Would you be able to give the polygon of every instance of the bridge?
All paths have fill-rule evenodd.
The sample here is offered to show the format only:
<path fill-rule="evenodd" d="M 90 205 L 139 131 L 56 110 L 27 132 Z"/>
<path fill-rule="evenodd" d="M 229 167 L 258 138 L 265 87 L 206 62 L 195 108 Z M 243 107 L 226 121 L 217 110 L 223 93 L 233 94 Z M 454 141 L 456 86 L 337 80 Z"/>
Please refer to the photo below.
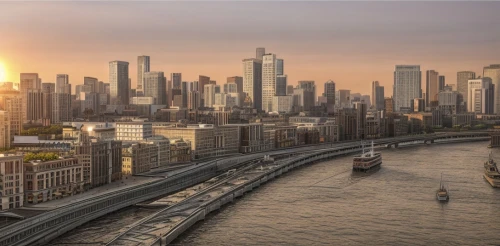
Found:
<path fill-rule="evenodd" d="M 167 178 L 153 181 L 113 192 L 104 193 L 82 201 L 76 201 L 47 212 L 23 220 L 5 227 L 0 232 L 0 246 L 15 245 L 42 245 L 72 229 L 94 219 L 126 207 L 148 200 L 176 192 L 213 178 L 219 174 L 235 167 L 250 163 L 262 158 L 264 153 L 255 153 L 210 161 L 182 169 Z M 342 154 L 359 152 L 361 147 L 359 142 L 328 143 L 270 151 L 265 154 L 273 156 L 308 153 L 304 157 L 289 164 L 287 171 L 291 166 L 296 167 L 312 162 L 324 160 Z M 467 141 L 488 139 L 481 133 L 470 134 L 452 133 L 438 134 L 400 137 L 374 140 L 375 144 L 379 146 L 385 146 L 416 141 L 424 141 L 446 139 L 454 141 L 459 140 Z"/>
<path fill-rule="evenodd" d="M 423 135 L 418 135 L 410 136 L 406 138 L 402 139 L 396 139 L 385 145 L 388 148 L 398 148 L 401 143 L 401 145 L 408 144 L 414 144 L 416 143 L 431 144 L 451 140 L 455 142 L 459 142 L 460 140 L 464 141 L 468 141 L 471 139 L 477 139 L 479 138 L 490 139 L 490 133 L 483 131 L 472 131 L 468 132 L 441 133 Z"/>

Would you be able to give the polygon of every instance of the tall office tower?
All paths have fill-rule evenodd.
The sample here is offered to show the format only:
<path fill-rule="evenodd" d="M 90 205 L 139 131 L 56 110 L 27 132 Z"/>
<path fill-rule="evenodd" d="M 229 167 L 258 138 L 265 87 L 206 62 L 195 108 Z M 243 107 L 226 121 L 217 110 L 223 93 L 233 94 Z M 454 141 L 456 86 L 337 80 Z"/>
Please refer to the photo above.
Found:
<path fill-rule="evenodd" d="M 6 111 L 0 111 L 0 149 L 9 149 L 10 147 L 11 139 L 10 132 L 11 134 L 10 125 L 9 113 Z"/>
<path fill-rule="evenodd" d="M 10 128 L 11 132 L 10 135 L 11 137 L 16 136 L 21 134 L 22 127 L 23 123 L 22 99 L 20 96 L 9 96 L 11 97 L 6 97 L 4 100 L 4 107 L 3 109 L 8 112 L 9 112 Z"/>
<path fill-rule="evenodd" d="M 41 89 L 41 82 L 39 78 L 37 73 L 21 73 L 20 76 L 20 81 L 19 88 L 21 95 L 22 100 L 23 122 L 27 120 L 28 110 L 27 112 L 28 93 L 28 89 Z"/>
<path fill-rule="evenodd" d="M 216 83 L 214 89 L 215 93 L 222 93 L 222 91 L 220 85 L 216 85 Z"/>
<path fill-rule="evenodd" d="M 372 93 L 371 95 L 372 105 L 376 105 L 376 94 L 375 96 L 376 91 L 376 87 L 379 86 L 379 82 L 377 81 L 372 81 Z"/>
<path fill-rule="evenodd" d="M 216 85 L 212 84 L 206 84 L 204 88 L 204 107 L 211 107 L 214 105 L 215 101 L 215 90 Z"/>
<path fill-rule="evenodd" d="M 338 90 L 334 93 L 336 93 L 335 98 L 335 106 L 339 108 L 350 108 L 351 106 L 351 99 L 350 90 Z"/>
<path fill-rule="evenodd" d="M 172 89 L 172 96 L 173 100 L 172 102 L 172 106 L 177 107 L 183 108 L 183 103 L 182 92 L 180 88 L 178 89 L 174 89 L 176 88 Z"/>
<path fill-rule="evenodd" d="M 192 87 L 192 91 L 201 91 L 201 89 L 199 87 L 199 81 L 193 81 L 192 84 L 193 84 Z"/>
<path fill-rule="evenodd" d="M 386 113 L 393 113 L 394 111 L 394 102 L 393 97 L 389 98 L 385 98 L 384 101 L 384 108 Z"/>
<path fill-rule="evenodd" d="M 315 82 L 313 81 L 299 81 L 298 84 L 298 88 L 301 88 L 308 92 L 312 92 L 312 101 L 307 101 L 306 105 L 311 105 L 312 108 L 315 105 L 315 101 L 317 97 L 316 90 Z M 311 108 L 309 107 L 310 108 L 305 107 L 305 110 L 310 110 Z M 311 100 L 311 99 L 307 99 L 310 100 Z"/>
<path fill-rule="evenodd" d="M 500 114 L 500 64 L 493 64 L 491 65 L 483 68 L 483 77 L 486 77 L 491 78 L 491 82 L 494 86 L 495 87 L 494 98 L 494 114 Z"/>
<path fill-rule="evenodd" d="M 202 75 L 199 75 L 199 87 L 201 91 L 201 93 L 205 93 L 204 92 L 205 85 L 210 84 L 210 77 Z"/>
<path fill-rule="evenodd" d="M 421 73 L 419 65 L 396 65 L 394 75 L 393 98 L 394 102 L 393 109 L 396 113 L 402 110 L 409 110 L 411 107 L 411 103 L 414 98 L 421 98 L 422 93 L 421 88 Z"/>
<path fill-rule="evenodd" d="M 72 105 L 71 94 L 67 93 L 53 93 L 51 98 L 52 100 L 52 104 L 51 123 L 54 124 L 62 123 L 63 122 L 72 120 Z"/>
<path fill-rule="evenodd" d="M 260 48 L 256 48 L 256 59 L 263 60 L 263 56 L 265 55 L 265 48 L 263 47 L 258 47 Z"/>
<path fill-rule="evenodd" d="M 262 67 L 262 110 L 268 112 L 272 112 L 272 106 L 273 98 L 276 93 L 276 54 L 266 54 L 263 56 Z"/>
<path fill-rule="evenodd" d="M 287 95 L 292 95 L 294 92 L 294 86 L 292 85 L 287 85 Z"/>
<path fill-rule="evenodd" d="M 355 110 L 356 108 L 357 118 L 356 122 L 357 124 L 357 139 L 363 139 L 365 138 L 365 134 L 364 132 L 366 125 L 366 120 L 367 108 L 368 108 L 366 103 L 362 102 L 355 102 L 354 105 Z"/>
<path fill-rule="evenodd" d="M 56 77 L 56 92 L 59 93 L 64 92 L 64 88 L 69 84 L 69 76 L 66 74 L 57 74 Z"/>
<path fill-rule="evenodd" d="M 200 92 L 198 91 L 190 91 L 188 94 L 188 109 L 191 110 L 197 110 L 201 105 L 201 101 Z"/>
<path fill-rule="evenodd" d="M 101 81 L 98 82 L 98 88 L 97 86 L 98 90 L 97 88 L 98 93 L 106 94 L 104 93 L 106 93 L 105 90 L 105 83 Z"/>
<path fill-rule="evenodd" d="M 375 101 L 374 107 L 378 110 L 382 110 L 384 109 L 385 97 L 385 93 L 384 86 L 376 86 L 375 89 L 375 97 L 376 97 L 374 101 Z"/>
<path fill-rule="evenodd" d="M 171 73 L 172 88 L 175 89 L 181 89 L 182 78 L 182 74 L 180 73 Z"/>
<path fill-rule="evenodd" d="M 238 93 L 238 85 L 236 83 L 232 82 L 227 82 L 229 83 L 224 84 L 224 90 L 223 88 L 224 93 L 228 93 L 226 94 L 233 93 Z"/>
<path fill-rule="evenodd" d="M 492 82 L 492 80 L 489 76 L 477 79 L 472 79 L 468 81 L 468 98 L 467 111 L 476 113 L 481 114 L 494 114 L 494 104 L 495 96 L 494 94 L 495 90 L 495 86 Z"/>
<path fill-rule="evenodd" d="M 145 72 L 143 80 L 144 80 L 143 89 L 145 97 L 152 97 L 155 105 L 167 105 L 166 84 L 166 79 L 163 72 Z"/>
<path fill-rule="evenodd" d="M 110 61 L 109 64 L 109 72 L 110 94 L 110 98 L 111 104 L 116 105 L 129 105 L 129 95 L 130 91 L 129 82 L 129 63 L 122 61 Z"/>
<path fill-rule="evenodd" d="M 439 83 L 438 78 L 439 74 L 437 71 L 431 70 L 427 70 L 426 73 L 426 106 L 429 107 L 433 104 L 436 104 L 433 102 L 437 102 L 437 96 L 439 92 Z"/>
<path fill-rule="evenodd" d="M 324 83 L 324 96 L 326 97 L 327 111 L 328 113 L 332 113 L 334 112 L 335 100 L 335 90 L 336 90 L 335 86 L 335 82 L 331 80 L 328 81 Z"/>
<path fill-rule="evenodd" d="M 149 72 L 150 72 L 150 57 L 148 56 L 143 56 L 145 55 L 141 56 L 138 56 L 137 63 L 137 90 L 139 91 L 143 91 L 144 83 L 144 73 Z"/>
<path fill-rule="evenodd" d="M 99 88 L 99 82 L 97 78 L 89 77 L 84 77 L 84 85 L 86 85 L 90 87 L 90 92 L 88 93 L 100 93 L 98 92 Z"/>
<path fill-rule="evenodd" d="M 187 107 L 188 101 L 188 92 L 192 90 L 191 87 L 192 87 L 192 83 L 190 82 L 183 81 L 181 84 L 182 103 L 182 107 L 185 108 Z"/>
<path fill-rule="evenodd" d="M 172 80 L 167 80 L 167 102 L 168 106 L 172 106 L 173 98 L 172 90 L 173 92 Z"/>
<path fill-rule="evenodd" d="M 251 99 L 253 104 L 253 108 L 260 110 L 262 107 L 262 92 L 260 88 L 262 87 L 262 60 L 250 58 L 243 60 L 243 92 Z"/>
<path fill-rule="evenodd" d="M 421 98 L 416 98 L 414 99 L 413 100 L 413 112 L 424 112 L 425 110 L 425 99 Z"/>
<path fill-rule="evenodd" d="M 284 60 L 282 59 L 277 59 L 276 62 L 276 74 L 279 75 L 284 75 Z"/>
<path fill-rule="evenodd" d="M 50 93 L 54 93 L 56 88 L 56 87 L 55 83 L 42 83 L 42 88 L 41 88 L 43 93 L 50 94 Z"/>
<path fill-rule="evenodd" d="M 232 77 L 228 77 L 226 82 L 229 83 L 236 83 L 237 85 L 238 90 L 237 93 L 243 93 L 243 77 L 238 76 L 234 76 Z"/>
<path fill-rule="evenodd" d="M 439 84 L 439 89 L 437 90 L 442 91 L 443 91 L 446 84 L 445 81 L 445 77 L 444 75 L 440 75 L 438 78 Z"/>
<path fill-rule="evenodd" d="M 42 89 L 28 89 L 27 94 L 27 120 L 30 121 L 37 121 L 43 118 L 43 105 L 44 107 L 43 94 L 41 90 Z"/>
<path fill-rule="evenodd" d="M 287 75 L 278 75 L 276 79 L 276 96 L 285 96 L 287 91 Z"/>
<path fill-rule="evenodd" d="M 469 71 L 459 71 L 461 72 L 457 72 L 457 91 L 461 94 L 462 94 L 464 103 L 465 102 L 467 102 L 468 94 L 468 80 L 477 78 L 475 72 Z"/>

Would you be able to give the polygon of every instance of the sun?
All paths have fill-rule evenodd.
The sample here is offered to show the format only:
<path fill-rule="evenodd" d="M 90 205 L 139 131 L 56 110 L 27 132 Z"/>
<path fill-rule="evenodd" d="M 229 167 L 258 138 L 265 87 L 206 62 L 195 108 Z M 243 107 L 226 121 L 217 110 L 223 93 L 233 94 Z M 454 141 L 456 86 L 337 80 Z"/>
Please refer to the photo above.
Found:
<path fill-rule="evenodd" d="M 6 76 L 6 70 L 4 64 L 0 62 L 0 82 L 5 82 Z"/>

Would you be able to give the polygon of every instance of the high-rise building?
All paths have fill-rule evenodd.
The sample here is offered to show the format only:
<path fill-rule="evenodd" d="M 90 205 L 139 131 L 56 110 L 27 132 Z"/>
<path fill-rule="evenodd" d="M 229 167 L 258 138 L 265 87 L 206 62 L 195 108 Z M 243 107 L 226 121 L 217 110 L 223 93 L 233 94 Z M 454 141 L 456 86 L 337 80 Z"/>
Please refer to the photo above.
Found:
<path fill-rule="evenodd" d="M 298 88 L 304 89 L 305 93 L 306 91 L 307 96 L 305 96 L 304 100 L 306 100 L 304 103 L 304 110 L 311 110 L 315 105 L 315 101 L 317 97 L 316 92 L 316 90 L 315 81 L 299 81 L 298 84 Z"/>
<path fill-rule="evenodd" d="M 11 132 L 10 125 L 9 112 L 0 110 L 0 149 L 8 149 L 10 148 L 11 138 L 10 134 Z"/>
<path fill-rule="evenodd" d="M 27 120 L 28 113 L 27 109 L 28 97 L 28 90 L 31 89 L 41 89 L 41 82 L 39 78 L 37 73 L 21 73 L 20 76 L 20 81 L 19 88 L 21 95 L 22 98 L 23 122 Z"/>
<path fill-rule="evenodd" d="M 414 99 L 413 100 L 413 112 L 424 112 L 425 110 L 425 99 L 421 98 L 416 98 Z"/>
<path fill-rule="evenodd" d="M 274 96 L 273 98 L 272 111 L 274 112 L 285 113 L 289 113 L 292 111 L 293 103 L 293 96 L 291 95 L 284 95 L 282 96 Z"/>
<path fill-rule="evenodd" d="M 390 98 L 385 98 L 384 101 L 384 108 L 387 114 L 388 113 L 393 113 L 394 111 L 394 101 L 392 97 Z"/>
<path fill-rule="evenodd" d="M 188 92 L 192 90 L 192 84 L 193 83 L 184 81 L 181 83 L 181 87 L 182 103 L 182 107 L 185 108 L 187 107 L 188 103 Z"/>
<path fill-rule="evenodd" d="M 378 81 L 372 81 L 372 93 L 371 95 L 372 105 L 376 105 L 376 87 L 380 86 Z"/>
<path fill-rule="evenodd" d="M 351 103 L 350 102 L 351 98 L 350 94 L 350 90 L 338 90 L 334 92 L 336 93 L 335 97 L 335 107 L 342 108 L 347 108 L 351 107 Z"/>
<path fill-rule="evenodd" d="M 180 73 L 171 73 L 172 88 L 175 89 L 181 89 L 182 78 L 182 74 Z"/>
<path fill-rule="evenodd" d="M 237 85 L 237 93 L 243 93 L 243 77 L 238 76 L 234 76 L 232 77 L 228 77 L 227 79 L 227 83 L 236 83 Z"/>
<path fill-rule="evenodd" d="M 446 84 L 445 81 L 445 77 L 444 75 L 440 75 L 438 78 L 439 84 L 439 89 L 437 90 L 442 91 L 443 91 Z"/>
<path fill-rule="evenodd" d="M 326 97 L 327 111 L 328 113 L 332 113 L 334 112 L 336 88 L 335 90 L 335 82 L 331 80 L 328 81 L 324 83 L 324 96 Z"/>
<path fill-rule="evenodd" d="M 137 63 L 137 90 L 139 91 L 143 91 L 144 85 L 144 75 L 146 72 L 150 72 L 150 57 L 148 56 L 138 56 Z"/>
<path fill-rule="evenodd" d="M 251 59 L 243 59 L 243 91 L 252 101 L 253 107 L 260 110 L 262 107 L 262 92 L 260 88 L 262 88 L 262 60 L 250 58 Z"/>
<path fill-rule="evenodd" d="M 229 82 L 225 84 L 224 85 L 224 93 L 238 93 L 238 85 L 235 83 Z"/>
<path fill-rule="evenodd" d="M 422 93 L 421 88 L 421 73 L 419 65 L 396 65 L 394 75 L 394 90 L 393 94 L 394 102 L 394 106 L 393 110 L 397 112 L 411 109 L 411 103 L 414 98 L 421 98 Z"/>
<path fill-rule="evenodd" d="M 459 71 L 461 72 L 457 72 L 457 90 L 463 97 L 463 101 L 466 102 L 467 102 L 468 98 L 468 80 L 473 79 L 475 79 L 476 75 L 475 72 L 469 71 Z"/>
<path fill-rule="evenodd" d="M 37 121 L 42 119 L 43 117 L 43 108 L 44 104 L 43 95 L 41 89 L 28 89 L 27 94 L 27 120 L 30 121 Z"/>
<path fill-rule="evenodd" d="M 98 93 L 99 87 L 99 82 L 97 78 L 89 77 L 84 77 L 84 85 L 89 86 L 90 91 L 88 92 L 91 93 Z"/>
<path fill-rule="evenodd" d="M 481 114 L 494 114 L 494 94 L 495 86 L 492 82 L 492 80 L 489 76 L 477 79 L 472 79 L 468 81 L 468 98 L 467 111 L 476 113 Z"/>
<path fill-rule="evenodd" d="M 188 94 L 188 106 L 187 106 L 189 110 L 197 110 L 201 105 L 201 99 L 200 92 L 198 91 L 190 91 Z"/>
<path fill-rule="evenodd" d="M 52 100 L 52 106 L 51 123 L 56 124 L 64 122 L 71 121 L 72 119 L 72 104 L 71 95 L 67 93 L 54 93 L 51 98 Z"/>
<path fill-rule="evenodd" d="M 60 93 L 64 92 L 65 87 L 69 84 L 69 76 L 66 74 L 57 74 L 56 77 L 56 93 Z"/>
<path fill-rule="evenodd" d="M 439 83 L 438 78 L 439 74 L 437 71 L 431 70 L 427 70 L 426 73 L 426 107 L 430 107 L 433 102 L 437 102 L 437 96 L 439 92 Z"/>
<path fill-rule="evenodd" d="M 3 196 L 0 196 L 0 210 L 5 210 L 17 208 L 22 207 L 24 203 L 24 186 L 25 188 L 24 177 L 25 177 L 24 172 L 25 167 L 23 164 L 23 155 L 10 155 L 0 154 L 0 176 L 4 182 L 0 188 L 0 192 Z M 30 187 L 29 182 L 27 182 L 26 188 Z"/>
<path fill-rule="evenodd" d="M 110 61 L 109 64 L 109 74 L 110 92 L 110 96 L 111 104 L 116 105 L 129 105 L 129 95 L 130 91 L 129 80 L 129 63 L 122 61 Z"/>
<path fill-rule="evenodd" d="M 215 103 L 215 97 L 216 91 L 215 93 L 216 85 L 212 84 L 206 84 L 204 88 L 204 107 L 212 107 Z"/>
<path fill-rule="evenodd" d="M 277 75 L 276 82 L 276 96 L 284 96 L 286 95 L 287 83 L 287 75 Z"/>
<path fill-rule="evenodd" d="M 19 96 L 11 96 L 5 98 L 3 103 L 4 105 L 4 110 L 8 112 L 9 113 L 10 127 L 10 135 L 12 139 L 13 137 L 14 136 L 19 136 L 21 133 L 23 121 L 22 100 L 23 99 Z"/>
<path fill-rule="evenodd" d="M 293 95 L 294 91 L 294 86 L 292 85 L 287 85 L 287 95 Z"/>
<path fill-rule="evenodd" d="M 258 47 L 260 48 L 256 48 L 256 59 L 263 60 L 263 56 L 265 55 L 265 48 L 263 47 Z"/>
<path fill-rule="evenodd" d="M 486 77 L 491 78 L 491 82 L 494 86 L 494 108 L 493 110 L 494 114 L 500 114 L 500 64 L 493 64 L 491 65 L 483 68 L 483 77 Z"/>
<path fill-rule="evenodd" d="M 266 54 L 263 56 L 262 65 L 262 109 L 263 111 L 270 112 L 272 111 L 272 106 L 273 98 L 276 93 L 276 54 Z"/>
<path fill-rule="evenodd" d="M 279 75 L 284 75 L 284 60 L 282 59 L 276 59 L 276 74 Z"/>
<path fill-rule="evenodd" d="M 44 82 L 46 83 L 42 83 L 42 93 L 51 94 L 49 93 L 54 93 L 55 91 L 55 83 L 48 83 Z"/>
<path fill-rule="evenodd" d="M 375 103 L 374 105 L 375 109 L 379 110 L 383 110 L 384 109 L 385 95 L 385 91 L 384 86 L 376 86 L 375 89 Z"/>
<path fill-rule="evenodd" d="M 156 105 L 167 105 L 166 84 L 166 79 L 163 72 L 145 72 L 143 80 L 144 80 L 143 89 L 145 97 L 152 97 Z"/>

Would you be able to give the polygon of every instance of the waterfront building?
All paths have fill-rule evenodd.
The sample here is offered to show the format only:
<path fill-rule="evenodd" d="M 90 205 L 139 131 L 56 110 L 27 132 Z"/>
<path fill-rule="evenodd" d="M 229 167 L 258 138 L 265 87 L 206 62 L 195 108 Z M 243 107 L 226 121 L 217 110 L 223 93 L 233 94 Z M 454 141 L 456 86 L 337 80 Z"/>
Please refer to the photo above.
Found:
<path fill-rule="evenodd" d="M 25 179 L 24 183 L 26 202 L 29 203 L 35 204 L 65 197 L 65 196 L 77 194 L 83 191 L 84 180 L 83 179 L 83 168 L 77 157 L 60 157 L 59 159 L 47 161 L 33 160 L 24 163 L 25 173 Z"/>
<path fill-rule="evenodd" d="M 422 97 L 421 84 L 421 73 L 419 65 L 396 65 L 394 75 L 394 83 L 393 92 L 394 106 L 393 108 L 394 112 L 406 111 L 411 108 L 410 104 L 413 99 Z"/>
<path fill-rule="evenodd" d="M 468 98 L 467 111 L 479 114 L 494 114 L 494 105 L 495 99 L 494 101 L 495 86 L 492 82 L 492 78 L 486 77 L 485 78 L 473 79 L 468 81 Z"/>
<path fill-rule="evenodd" d="M 490 78 L 491 80 L 491 84 L 493 85 L 494 89 L 493 98 L 494 102 L 494 106 L 493 110 L 494 114 L 500 114 L 500 64 L 493 64 L 491 65 L 483 68 L 483 78 Z"/>
<path fill-rule="evenodd" d="M 475 72 L 469 71 L 459 71 L 461 72 L 457 72 L 457 86 L 456 90 L 462 95 L 464 102 L 467 102 L 468 98 L 468 80 L 474 79 L 477 77 L 476 76 Z"/>
<path fill-rule="evenodd" d="M 22 207 L 24 203 L 24 176 L 23 157 L 19 155 L 12 155 L 0 154 L 0 211 Z"/>
<path fill-rule="evenodd" d="M 156 137 L 143 141 L 123 146 L 122 151 L 122 175 L 134 175 L 150 171 L 152 168 L 167 167 L 170 162 L 170 140 L 162 137 Z"/>
<path fill-rule="evenodd" d="M 438 101 L 437 97 L 439 92 L 439 74 L 437 71 L 431 70 L 427 70 L 426 73 L 426 106 L 429 107 L 434 104 Z"/>

